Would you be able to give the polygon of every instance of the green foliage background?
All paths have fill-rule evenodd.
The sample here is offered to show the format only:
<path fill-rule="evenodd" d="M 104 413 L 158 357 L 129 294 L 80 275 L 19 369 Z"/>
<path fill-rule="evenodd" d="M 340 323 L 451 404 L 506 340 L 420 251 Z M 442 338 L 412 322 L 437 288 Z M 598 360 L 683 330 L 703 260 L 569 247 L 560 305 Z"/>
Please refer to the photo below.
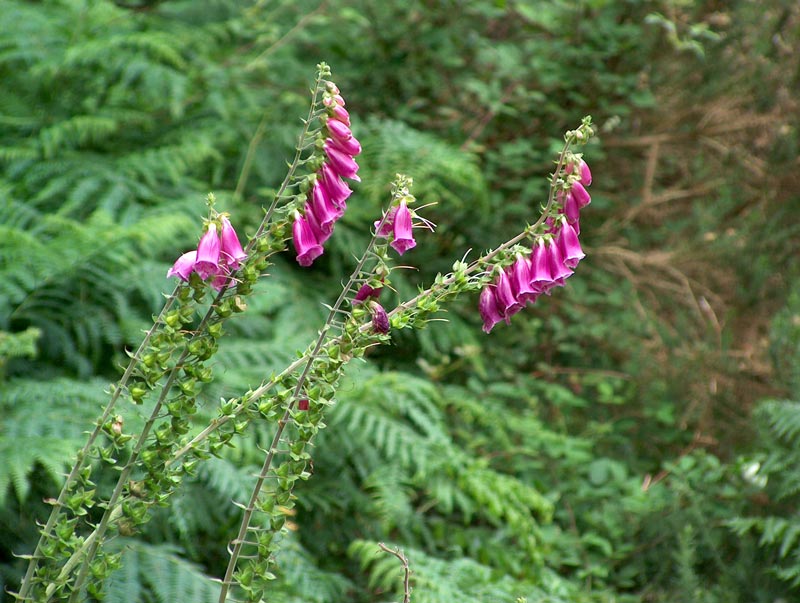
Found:
<path fill-rule="evenodd" d="M 246 389 L 306 345 L 386 198 L 395 171 L 411 175 L 438 233 L 422 236 L 396 289 L 400 300 L 471 249 L 494 247 L 535 218 L 562 132 L 590 113 L 599 127 L 598 142 L 585 149 L 596 178 L 581 229 L 587 256 L 570 285 L 484 337 L 474 300 L 463 300 L 426 331 L 401 336 L 353 369 L 315 449 L 314 477 L 303 487 L 271 601 L 397 601 L 400 571 L 396 559 L 377 554 L 377 540 L 403 547 L 415 571 L 413 601 L 729 602 L 790 600 L 800 592 L 800 343 L 798 114 L 800 13 L 794 1 L 628 0 L 409 0 L 401 3 L 358 0 L 0 1 L 0 586 L 15 589 L 24 566 L 14 555 L 29 553 L 72 453 L 78 448 L 125 356 L 160 306 L 167 268 L 177 255 L 195 244 L 205 193 L 213 191 L 240 231 L 252 232 L 293 148 L 315 63 L 330 63 L 363 145 L 362 181 L 323 259 L 304 271 L 288 256 L 277 264 L 218 357 L 218 379 L 207 392 L 209 418 L 218 396 Z M 238 518 L 236 501 L 245 498 L 267 433 L 253 432 L 246 443 L 211 463 L 138 536 L 115 543 L 127 553 L 108 587 L 108 601 L 211 601 Z M 242 162 L 260 123 L 264 129 L 251 167 Z"/>

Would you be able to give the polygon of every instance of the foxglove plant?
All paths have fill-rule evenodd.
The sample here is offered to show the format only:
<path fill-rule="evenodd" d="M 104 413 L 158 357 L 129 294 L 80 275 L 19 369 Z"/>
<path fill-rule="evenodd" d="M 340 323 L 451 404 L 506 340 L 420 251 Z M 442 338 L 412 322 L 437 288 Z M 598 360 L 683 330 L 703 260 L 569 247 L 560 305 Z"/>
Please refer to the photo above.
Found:
<path fill-rule="evenodd" d="M 29 556 L 28 569 L 16 598 L 22 601 L 82 601 L 102 599 L 105 579 L 121 563 L 120 554 L 107 550 L 111 537 L 135 533 L 150 517 L 154 506 L 170 504 L 171 496 L 204 460 L 237 443 L 256 422 L 272 429 L 273 436 L 247 502 L 238 502 L 243 518 L 228 550 L 229 560 L 220 583 L 219 603 L 235 596 L 237 600 L 259 602 L 267 596 L 288 514 L 294 505 L 296 482 L 309 479 L 310 443 L 324 424 L 325 413 L 335 404 L 338 383 L 348 362 L 365 354 L 370 347 L 390 342 L 394 330 L 423 327 L 443 305 L 461 294 L 479 292 L 479 310 L 487 332 L 569 277 L 583 256 L 579 240 L 579 210 L 590 202 L 584 186 L 592 182 L 588 166 L 570 148 L 593 135 L 589 118 L 568 135 L 552 177 L 550 195 L 540 217 L 522 233 L 472 262 L 456 261 L 450 274 L 437 276 L 431 287 L 389 309 L 388 301 L 379 302 L 384 288 L 390 289 L 395 257 L 415 249 L 414 228 L 433 228 L 416 205 L 411 178 L 398 174 L 392 184 L 390 204 L 375 226 L 372 238 L 315 338 L 293 363 L 237 397 L 219 401 L 215 418 L 203 425 L 194 419 L 203 385 L 213 379 L 212 362 L 227 320 L 247 309 L 247 300 L 275 254 L 284 251 L 291 236 L 300 265 L 307 266 L 319 257 L 352 192 L 343 179 L 359 180 L 355 157 L 362 149 L 350 130 L 350 117 L 326 64 L 320 64 L 309 110 L 288 174 L 244 248 L 227 214 L 216 210 L 213 195 L 208 198 L 209 212 L 196 248 L 179 256 L 166 275 L 179 281 L 128 365 L 66 479 L 35 550 Z M 147 418 L 139 434 L 127 433 L 121 399 L 145 407 Z M 92 474 L 110 465 L 117 480 L 110 494 L 99 495 Z"/>

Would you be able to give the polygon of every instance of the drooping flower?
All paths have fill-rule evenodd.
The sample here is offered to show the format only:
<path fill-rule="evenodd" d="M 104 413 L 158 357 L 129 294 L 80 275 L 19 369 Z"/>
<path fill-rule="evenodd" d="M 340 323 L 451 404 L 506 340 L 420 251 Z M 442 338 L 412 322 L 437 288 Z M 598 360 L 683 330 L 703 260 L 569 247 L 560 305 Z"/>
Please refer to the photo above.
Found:
<path fill-rule="evenodd" d="M 494 292 L 494 285 L 487 285 L 482 289 L 479 300 L 479 312 L 483 321 L 483 331 L 489 333 L 495 324 L 502 321 L 503 317 L 498 308 Z"/>
<path fill-rule="evenodd" d="M 573 274 L 573 270 L 566 266 L 564 260 L 565 259 L 560 247 L 555 241 L 551 241 L 547 247 L 549 264 L 554 285 L 559 286 L 563 286 L 566 279 Z"/>
<path fill-rule="evenodd" d="M 564 265 L 570 269 L 574 269 L 585 256 L 582 250 L 576 231 L 567 219 L 562 219 L 562 226 L 557 237 L 557 244 L 562 253 Z"/>
<path fill-rule="evenodd" d="M 390 245 L 398 254 L 402 255 L 407 251 L 415 247 L 417 242 L 413 239 L 412 226 L 412 215 L 404 199 L 399 205 L 393 221 L 393 238 Z"/>
<path fill-rule="evenodd" d="M 221 256 L 223 261 L 231 268 L 235 270 L 239 268 L 246 255 L 241 245 L 235 230 L 226 216 L 221 217 L 222 230 L 220 238 L 221 240 Z"/>
<path fill-rule="evenodd" d="M 532 272 L 531 274 L 532 267 L 530 259 L 519 253 L 514 263 L 508 270 L 508 278 L 512 293 L 514 297 L 519 303 L 523 305 L 529 301 L 534 301 L 538 296 L 538 292 L 531 284 Z"/>
<path fill-rule="evenodd" d="M 324 144 L 323 147 L 328 159 L 330 165 L 339 176 L 353 180 L 360 181 L 360 177 L 357 174 L 359 167 L 351 155 L 350 155 L 336 146 L 332 139 L 327 139 Z"/>
<path fill-rule="evenodd" d="M 352 193 L 352 191 L 347 184 L 339 176 L 329 164 L 324 163 L 317 175 L 319 181 L 328 197 L 335 205 L 343 210 L 346 208 L 346 201 Z"/>
<path fill-rule="evenodd" d="M 376 230 L 376 236 L 383 237 L 387 237 L 392 234 L 394 227 L 394 222 L 397 214 L 398 206 L 392 206 L 388 211 L 384 219 L 375 221 L 373 226 Z"/>
<path fill-rule="evenodd" d="M 198 244 L 196 260 L 194 265 L 194 269 L 203 280 L 214 274 L 218 274 L 221 247 L 216 225 L 212 222 L 208 226 L 207 232 L 203 236 Z"/>
<path fill-rule="evenodd" d="M 188 281 L 190 275 L 194 270 L 197 254 L 197 250 L 192 250 L 181 255 L 167 272 L 167 277 L 178 276 L 183 281 Z"/>
<path fill-rule="evenodd" d="M 512 290 L 510 281 L 506 272 L 501 271 L 495 281 L 495 288 L 494 292 L 498 310 L 502 315 L 508 324 L 510 322 L 510 317 L 522 309 L 523 305 L 518 302 Z"/>
<path fill-rule="evenodd" d="M 539 238 L 533 248 L 531 258 L 531 276 L 530 285 L 537 293 L 543 293 L 547 291 L 552 287 L 554 279 L 550 265 L 546 244 L 543 238 Z"/>
<path fill-rule="evenodd" d="M 574 196 L 579 208 L 582 208 L 590 204 L 591 198 L 588 192 L 580 182 L 574 182 L 569 193 Z"/>
<path fill-rule="evenodd" d="M 293 225 L 293 242 L 297 255 L 297 262 L 302 266 L 307 267 L 311 265 L 315 259 L 323 253 L 323 249 L 315 235 L 307 219 L 295 211 L 295 217 Z"/>

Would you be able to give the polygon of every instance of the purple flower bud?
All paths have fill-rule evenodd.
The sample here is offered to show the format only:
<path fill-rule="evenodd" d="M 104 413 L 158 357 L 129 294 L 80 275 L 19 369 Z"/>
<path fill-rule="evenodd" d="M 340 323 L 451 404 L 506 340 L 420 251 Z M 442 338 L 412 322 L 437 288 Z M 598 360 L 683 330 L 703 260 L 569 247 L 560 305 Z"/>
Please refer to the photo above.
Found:
<path fill-rule="evenodd" d="M 378 302 L 372 302 L 371 306 L 372 318 L 372 325 L 376 332 L 384 334 L 388 333 L 390 329 L 390 325 L 387 313 L 383 307 Z"/>
<path fill-rule="evenodd" d="M 587 163 L 581 159 L 580 164 L 580 175 L 581 173 L 580 182 L 585 186 L 590 186 L 592 183 L 592 174 L 590 169 Z"/>
<path fill-rule="evenodd" d="M 222 226 L 221 239 L 221 255 L 224 262 L 234 270 L 238 269 L 241 263 L 246 257 L 235 231 L 227 217 L 223 216 L 221 219 Z"/>
<path fill-rule="evenodd" d="M 196 249 L 185 253 L 178 258 L 173 265 L 167 272 L 167 277 L 178 276 L 183 281 L 188 281 L 191 273 L 194 269 L 197 255 Z"/>
<path fill-rule="evenodd" d="M 346 201 L 353 192 L 346 183 L 342 180 L 334 169 L 327 163 L 323 163 L 322 167 L 318 175 L 318 177 L 327 196 L 337 207 L 344 209 Z"/>
<path fill-rule="evenodd" d="M 349 127 L 351 123 L 350 121 L 349 112 L 341 105 L 335 104 L 332 108 L 332 118 L 343 123 Z"/>
<path fill-rule="evenodd" d="M 479 312 L 483 321 L 483 331 L 489 333 L 495 324 L 502 321 L 503 317 L 498 309 L 493 285 L 487 285 L 481 292 L 479 300 Z"/>
<path fill-rule="evenodd" d="M 590 204 L 591 198 L 588 192 L 580 182 L 575 182 L 572 186 L 570 193 L 576 200 L 579 208 L 582 208 Z"/>
<path fill-rule="evenodd" d="M 330 165 L 337 174 L 342 177 L 360 181 L 360 179 L 357 174 L 359 167 L 352 157 L 335 146 L 331 139 L 327 139 L 323 145 Z"/>
<path fill-rule="evenodd" d="M 366 283 L 360 287 L 353 300 L 353 305 L 355 305 L 363 302 L 370 298 L 374 298 L 377 299 L 380 295 L 382 291 L 382 287 L 374 288 Z"/>
<path fill-rule="evenodd" d="M 540 293 L 547 292 L 553 285 L 554 280 L 550 266 L 549 257 L 546 245 L 543 238 L 539 238 L 532 251 L 531 260 L 531 279 L 530 284 L 534 291 Z"/>
<path fill-rule="evenodd" d="M 311 265 L 315 259 L 323 254 L 323 249 L 316 238 L 307 220 L 296 211 L 293 226 L 293 241 L 297 254 L 297 262 L 302 266 L 306 267 Z"/>
<path fill-rule="evenodd" d="M 197 257 L 194 265 L 194 269 L 198 274 L 204 280 L 213 274 L 217 274 L 219 270 L 220 248 L 220 240 L 217 231 L 217 226 L 213 223 L 209 223 L 207 232 L 203 236 L 200 241 L 197 248 Z"/>
<path fill-rule="evenodd" d="M 557 243 L 564 259 L 563 262 L 566 267 L 570 269 L 574 269 L 582 258 L 586 257 L 583 252 L 576 232 L 573 227 L 566 219 L 562 219 L 562 227 L 557 238 Z"/>
<path fill-rule="evenodd" d="M 405 201 L 401 201 L 394 218 L 393 225 L 393 239 L 390 245 L 398 254 L 402 255 L 407 251 L 415 247 L 416 243 L 413 237 L 412 228 L 412 220 L 411 213 Z"/>

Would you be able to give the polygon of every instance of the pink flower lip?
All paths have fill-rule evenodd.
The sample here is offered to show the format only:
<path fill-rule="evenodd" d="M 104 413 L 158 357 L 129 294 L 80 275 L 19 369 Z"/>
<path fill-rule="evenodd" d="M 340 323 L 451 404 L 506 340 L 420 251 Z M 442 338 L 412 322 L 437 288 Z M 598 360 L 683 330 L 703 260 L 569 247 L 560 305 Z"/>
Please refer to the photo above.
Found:
<path fill-rule="evenodd" d="M 188 281 L 190 275 L 194 270 L 197 254 L 196 250 L 192 250 L 181 255 L 167 272 L 167 277 L 178 276 L 183 281 Z"/>

